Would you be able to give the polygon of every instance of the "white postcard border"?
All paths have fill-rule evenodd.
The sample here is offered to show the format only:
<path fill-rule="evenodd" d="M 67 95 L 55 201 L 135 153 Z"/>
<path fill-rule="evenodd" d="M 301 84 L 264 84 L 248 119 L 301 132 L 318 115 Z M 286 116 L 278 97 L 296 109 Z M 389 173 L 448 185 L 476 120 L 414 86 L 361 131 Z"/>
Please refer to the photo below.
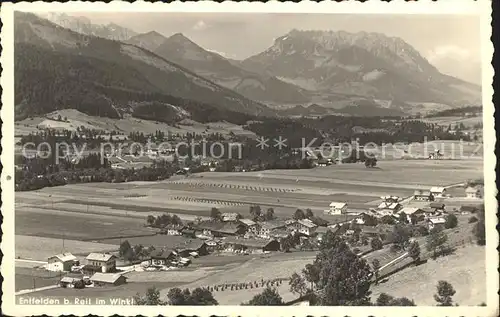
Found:
<path fill-rule="evenodd" d="M 48 314 L 53 315 L 68 314 L 81 315 L 94 314 L 103 316 L 116 314 L 125 315 L 180 315 L 247 315 L 258 316 L 281 315 L 306 315 L 323 316 L 328 315 L 371 316 L 498 316 L 498 254 L 496 250 L 498 243 L 496 208 L 495 164 L 497 159 L 494 154 L 495 142 L 493 94 L 492 79 L 494 72 L 491 64 L 493 46 L 490 40 L 491 32 L 491 0 L 460 0 L 431 2 L 430 0 L 411 2 L 399 1 L 385 2 L 372 0 L 365 3 L 350 1 L 340 3 L 303 1 L 299 3 L 284 3 L 273 1 L 266 3 L 238 3 L 227 1 L 220 3 L 208 1 L 164 4 L 139 1 L 132 3 L 116 1 L 107 4 L 102 2 L 91 2 L 47 3 L 43 2 L 3 3 L 1 9 L 2 28 L 1 41 L 3 48 L 1 59 L 2 68 L 1 83 L 3 89 L 1 114 L 2 122 L 2 149 L 1 160 L 3 167 L 1 179 L 2 193 L 3 236 L 1 248 L 4 255 L 1 267 L 1 272 L 4 279 L 2 302 L 2 310 L 5 314 L 19 316 Z M 486 244 L 487 294 L 487 307 L 357 307 L 293 306 L 269 307 L 235 306 L 214 306 L 210 308 L 189 306 L 71 306 L 16 305 L 14 295 L 14 178 L 14 158 L 12 154 L 14 150 L 14 97 L 13 10 L 33 12 L 40 11 L 97 11 L 144 12 L 269 12 L 296 13 L 347 13 L 370 14 L 476 14 L 481 16 L 482 63 L 484 147 L 484 169 L 487 246 Z"/>

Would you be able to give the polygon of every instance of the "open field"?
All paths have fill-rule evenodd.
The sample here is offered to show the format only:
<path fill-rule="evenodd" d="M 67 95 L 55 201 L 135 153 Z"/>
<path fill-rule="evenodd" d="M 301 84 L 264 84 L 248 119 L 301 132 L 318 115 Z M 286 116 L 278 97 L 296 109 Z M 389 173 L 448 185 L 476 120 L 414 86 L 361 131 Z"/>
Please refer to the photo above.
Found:
<path fill-rule="evenodd" d="M 63 245 L 63 241 L 60 239 L 47 238 L 38 236 L 33 236 L 15 235 L 15 242 L 16 258 L 37 260 L 40 261 L 46 261 L 49 256 L 63 252 L 70 252 L 76 255 L 86 255 L 91 252 L 95 252 L 114 251 L 118 249 L 116 245 L 78 241 L 74 240 L 64 240 L 64 248 Z"/>
<path fill-rule="evenodd" d="M 372 285 L 372 299 L 375 300 L 380 293 L 384 292 L 390 295 L 398 297 L 407 297 L 415 300 L 416 305 L 427 305 L 432 306 L 436 304 L 432 295 L 436 293 L 436 285 L 439 280 L 445 280 L 451 283 L 457 292 L 453 297 L 454 301 L 461 306 L 470 305 L 478 305 L 482 302 L 486 302 L 486 296 L 485 251 L 484 247 L 469 245 L 466 247 L 457 249 L 454 254 L 434 260 L 430 260 L 424 264 L 407 268 L 389 277 L 387 281 L 378 285 Z"/>
<path fill-rule="evenodd" d="M 143 226 L 144 220 L 132 218 L 128 218 L 112 216 L 89 214 L 40 209 L 33 207 L 24 207 L 20 208 L 16 208 L 15 234 L 63 239 L 95 241 L 103 238 L 107 238 L 123 236 L 144 235 L 149 235 L 154 234 L 152 230 Z M 58 245 L 62 245 L 62 241 Z"/>
<path fill-rule="evenodd" d="M 230 268 L 226 267 L 222 270 L 214 272 L 206 277 L 182 286 L 184 288 L 191 288 L 213 286 L 223 284 L 239 283 L 271 280 L 278 278 L 288 278 L 295 272 L 300 272 L 305 266 L 313 261 L 314 255 L 307 253 L 291 253 L 278 260 L 274 257 L 264 258 L 254 258 L 240 265 Z M 264 288 L 259 288 L 230 291 L 229 290 L 214 292 L 214 296 L 221 304 L 228 305 L 238 305 L 250 299 L 255 295 L 261 292 Z M 284 281 L 277 289 L 285 301 L 291 300 L 296 297 L 289 290 L 288 281 Z M 161 290 L 162 296 L 166 296 L 168 289 Z"/>
<path fill-rule="evenodd" d="M 17 291 L 38 288 L 47 286 L 56 285 L 64 275 L 63 275 L 58 272 L 49 272 L 49 271 L 26 268 L 16 267 L 15 272 L 15 291 Z"/>
<path fill-rule="evenodd" d="M 45 117 L 35 117 L 16 122 L 15 127 L 15 135 L 26 135 L 37 131 L 37 126 L 48 126 L 54 128 L 63 128 L 69 130 L 76 130 L 77 127 L 83 126 L 88 129 L 92 129 L 110 131 L 117 131 L 127 135 L 131 132 L 141 131 L 145 134 L 154 133 L 158 130 L 175 134 L 195 133 L 197 134 L 208 133 L 219 133 L 223 135 L 229 135 L 231 132 L 237 135 L 256 136 L 253 132 L 244 129 L 240 126 L 225 122 L 215 122 L 203 124 L 195 121 L 186 119 L 182 121 L 176 127 L 160 122 L 140 119 L 129 116 L 127 116 L 122 119 L 116 119 L 90 116 L 73 109 L 65 109 L 50 113 Z M 59 114 L 62 118 L 66 117 L 69 122 L 61 122 L 54 120 L 47 119 L 47 117 L 56 119 Z"/>
<path fill-rule="evenodd" d="M 309 170 L 276 170 L 242 173 L 200 173 L 187 178 L 179 178 L 158 182 L 137 182 L 121 184 L 106 183 L 69 185 L 16 193 L 16 234 L 83 240 L 97 240 L 114 237 L 152 234 L 151 230 L 143 227 L 147 214 L 157 215 L 164 213 L 178 214 L 185 221 L 194 220 L 197 216 L 208 217 L 211 207 L 217 207 L 223 212 L 238 212 L 248 217 L 250 205 L 259 204 L 264 209 L 272 207 L 278 217 L 290 217 L 297 208 L 311 208 L 315 214 L 333 222 L 336 217 L 322 214 L 331 201 L 346 201 L 351 210 L 360 211 L 377 206 L 381 195 L 411 196 L 415 189 L 428 189 L 432 186 L 459 184 L 468 179 L 476 179 L 482 177 L 482 162 L 478 160 L 458 161 L 418 160 L 380 161 L 380 169 L 366 169 L 363 164 L 343 164 Z M 447 209 L 474 202 L 454 198 L 446 201 Z M 457 194 L 463 193 L 462 189 L 457 189 Z"/>
<path fill-rule="evenodd" d="M 467 127 L 471 127 L 471 128 L 475 125 L 483 122 L 483 118 L 480 116 L 470 117 L 452 116 L 449 116 L 445 117 L 435 117 L 422 119 L 422 121 L 430 123 L 432 123 L 443 126 L 447 126 L 452 125 L 452 127 L 456 125 L 457 124 L 462 123 Z"/>
<path fill-rule="evenodd" d="M 186 238 L 154 234 L 154 230 L 144 227 L 146 216 L 166 213 L 177 214 L 185 221 L 194 220 L 197 216 L 208 217 L 211 207 L 217 207 L 223 212 L 238 212 L 248 218 L 250 205 L 257 204 L 264 209 L 272 207 L 279 218 L 291 217 L 297 208 L 311 208 L 316 215 L 330 221 L 346 221 L 353 216 L 334 216 L 322 214 L 331 201 L 346 201 L 351 211 L 360 211 L 377 206 L 382 195 L 410 196 L 415 189 L 428 189 L 432 186 L 446 186 L 459 184 L 468 179 L 476 179 L 482 177 L 482 162 L 478 160 L 394 160 L 379 162 L 377 169 L 368 169 L 362 164 L 342 164 L 308 170 L 276 170 L 240 173 L 200 173 L 186 178 L 176 177 L 162 182 L 103 183 L 70 185 L 16 193 L 16 255 L 44 261 L 49 255 L 61 252 L 63 238 L 70 240 L 65 240 L 65 250 L 78 254 L 104 250 L 115 250 L 120 242 L 126 239 L 132 244 L 153 245 L 159 247 L 173 247 L 182 243 Z M 137 292 L 144 293 L 148 287 L 155 286 L 161 288 L 164 296 L 170 287 L 194 288 L 201 286 L 212 286 L 224 283 L 237 283 L 289 277 L 293 272 L 302 270 L 305 265 L 313 261 L 314 253 L 293 252 L 259 256 L 211 255 L 195 259 L 190 267 L 166 272 L 130 272 L 128 284 L 113 288 L 113 296 L 133 297 Z M 214 296 L 222 304 L 239 304 L 248 300 L 263 289 L 254 289 L 215 292 Z M 64 296 L 73 293 L 77 296 L 102 297 L 110 296 L 109 288 L 94 288 L 81 291 L 57 289 L 40 291 L 35 294 L 46 296 Z M 471 224 L 466 223 L 470 215 L 459 216 L 459 227 L 448 231 L 450 244 L 466 240 L 470 236 Z M 384 264 L 398 256 L 384 249 L 365 256 L 369 262 L 376 257 Z M 447 210 L 463 203 L 463 188 L 452 189 L 454 198 L 444 200 Z M 22 270 L 16 278 L 22 287 L 32 284 L 27 270 L 32 270 L 20 264 Z M 286 280 L 278 288 L 285 301 L 293 298 Z M 426 238 L 418 238 L 424 255 Z M 408 269 L 389 277 L 388 283 Z M 100 243 L 83 242 L 75 240 L 91 241 Z M 54 238 L 41 240 L 37 237 Z"/>

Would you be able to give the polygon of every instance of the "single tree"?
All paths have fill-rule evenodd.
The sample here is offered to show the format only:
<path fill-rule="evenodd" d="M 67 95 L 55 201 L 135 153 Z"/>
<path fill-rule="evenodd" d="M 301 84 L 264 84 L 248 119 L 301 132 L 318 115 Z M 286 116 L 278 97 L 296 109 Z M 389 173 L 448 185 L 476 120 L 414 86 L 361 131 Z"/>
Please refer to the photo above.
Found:
<path fill-rule="evenodd" d="M 390 302 L 390 306 L 416 306 L 415 302 L 405 297 L 400 297 L 402 298 L 395 298 Z"/>
<path fill-rule="evenodd" d="M 128 251 L 129 253 L 129 250 L 133 251 L 131 246 L 127 239 L 120 244 L 119 250 L 119 254 L 122 258 Z"/>
<path fill-rule="evenodd" d="M 147 289 L 145 296 L 140 296 L 138 293 L 134 298 L 134 303 L 137 305 L 145 305 L 154 306 L 165 305 L 165 304 L 160 298 L 160 292 L 157 288 L 153 287 Z"/>
<path fill-rule="evenodd" d="M 408 222 L 408 217 L 406 213 L 402 211 L 399 215 L 399 217 L 398 218 L 400 223 L 407 224 Z"/>
<path fill-rule="evenodd" d="M 154 223 L 156 219 L 153 215 L 148 215 L 147 218 L 147 224 L 150 226 L 152 226 Z"/>
<path fill-rule="evenodd" d="M 394 298 L 394 297 L 385 293 L 381 293 L 377 299 L 375 305 L 378 306 L 416 306 L 413 300 L 411 300 L 405 297 L 398 298 Z"/>
<path fill-rule="evenodd" d="M 377 299 L 375 305 L 378 306 L 390 306 L 390 303 L 393 301 L 394 297 L 385 293 L 381 293 Z"/>
<path fill-rule="evenodd" d="M 205 288 L 196 288 L 191 292 L 190 299 L 190 304 L 193 305 L 218 305 L 218 303 L 213 296 L 212 292 Z"/>
<path fill-rule="evenodd" d="M 76 289 L 81 289 L 85 288 L 85 284 L 83 280 L 78 280 L 74 283 L 73 287 Z"/>
<path fill-rule="evenodd" d="M 479 210 L 478 213 L 478 219 L 479 219 L 476 223 L 473 228 L 473 233 L 476 239 L 477 244 L 482 246 L 486 244 L 485 222 L 485 214 L 484 205 L 482 205 Z"/>
<path fill-rule="evenodd" d="M 210 212 L 210 216 L 212 220 L 217 221 L 221 221 L 222 219 L 222 215 L 219 209 L 215 207 L 213 207 Z"/>
<path fill-rule="evenodd" d="M 427 251 L 432 251 L 433 253 L 432 258 L 435 259 L 440 253 L 443 249 L 448 239 L 447 235 L 438 227 L 436 227 L 431 230 L 429 235 L 426 238 L 426 247 Z"/>
<path fill-rule="evenodd" d="M 275 219 L 275 213 L 273 208 L 268 208 L 265 215 L 265 220 L 267 221 Z"/>
<path fill-rule="evenodd" d="M 314 287 L 321 292 L 318 297 L 318 304 L 326 306 L 365 305 L 369 304 L 369 295 L 370 279 L 372 271 L 366 260 L 361 258 L 356 255 L 341 237 L 333 235 L 328 248 L 322 247 L 317 255 L 315 260 L 312 264 L 319 273 L 318 279 Z"/>
<path fill-rule="evenodd" d="M 283 252 L 288 252 L 291 250 L 289 249 L 293 247 L 292 237 L 291 236 L 287 236 L 285 237 L 280 239 L 280 247 Z"/>
<path fill-rule="evenodd" d="M 474 216 L 471 216 L 468 221 L 468 223 L 474 223 L 478 222 L 478 218 Z"/>
<path fill-rule="evenodd" d="M 375 276 L 375 284 L 378 284 L 379 278 L 379 270 L 381 266 L 379 260 L 377 259 L 373 259 L 372 264 L 373 271 Z"/>
<path fill-rule="evenodd" d="M 307 288 L 305 280 L 302 276 L 295 272 L 291 275 L 289 283 L 290 287 L 290 291 L 295 294 L 299 294 L 297 295 L 302 296 L 307 293 Z"/>
<path fill-rule="evenodd" d="M 409 256 L 413 258 L 413 260 L 417 262 L 420 260 L 420 256 L 421 252 L 419 243 L 415 240 L 416 241 L 411 242 L 409 246 L 408 251 Z"/>
<path fill-rule="evenodd" d="M 314 217 L 314 215 L 311 209 L 309 208 L 307 208 L 305 212 L 305 215 L 307 219 L 310 219 Z"/>
<path fill-rule="evenodd" d="M 407 228 L 399 224 L 395 225 L 392 232 L 391 231 L 390 240 L 398 249 L 405 249 L 409 241 L 410 234 Z"/>
<path fill-rule="evenodd" d="M 416 225 L 418 223 L 418 219 L 419 220 L 417 215 L 413 214 L 411 214 L 410 217 L 410 222 L 412 225 Z"/>
<path fill-rule="evenodd" d="M 450 214 L 446 216 L 445 223 L 444 225 L 446 229 L 454 228 L 457 226 L 458 222 L 457 218 L 454 214 Z"/>
<path fill-rule="evenodd" d="M 429 231 L 427 227 L 422 225 L 419 225 L 416 229 L 418 233 L 418 235 L 423 236 L 427 236 L 429 233 Z"/>
<path fill-rule="evenodd" d="M 294 214 L 293 217 L 293 219 L 298 220 L 305 219 L 306 217 L 306 216 L 303 210 L 299 209 L 297 209 Z"/>
<path fill-rule="evenodd" d="M 174 214 L 171 218 L 171 224 L 176 225 L 182 225 L 182 221 L 179 216 L 175 215 Z"/>
<path fill-rule="evenodd" d="M 437 285 L 437 294 L 434 295 L 434 298 L 438 304 L 437 306 L 451 306 L 453 305 L 453 301 L 452 297 L 456 292 L 453 287 L 450 283 L 446 281 L 440 280 Z"/>
<path fill-rule="evenodd" d="M 378 237 L 376 237 L 371 239 L 371 246 L 372 250 L 378 250 L 383 248 L 383 244 L 382 240 Z"/>
<path fill-rule="evenodd" d="M 310 284 L 310 288 L 314 290 L 314 285 L 316 285 L 319 281 L 319 274 L 320 274 L 318 266 L 313 264 L 306 264 L 306 265 L 302 272 L 303 272 L 305 278 Z"/>
<path fill-rule="evenodd" d="M 268 286 L 263 292 L 254 296 L 247 304 L 247 305 L 258 306 L 279 306 L 284 304 L 282 297 L 279 294 L 276 289 L 272 288 Z"/>
<path fill-rule="evenodd" d="M 258 221 L 261 220 L 262 215 L 262 211 L 260 206 L 258 205 L 252 205 L 254 206 L 250 206 L 250 208 L 249 212 L 252 217 L 253 222 L 254 221 Z"/>
<path fill-rule="evenodd" d="M 180 288 L 171 288 L 167 294 L 168 302 L 169 305 L 187 305 L 188 299 Z"/>

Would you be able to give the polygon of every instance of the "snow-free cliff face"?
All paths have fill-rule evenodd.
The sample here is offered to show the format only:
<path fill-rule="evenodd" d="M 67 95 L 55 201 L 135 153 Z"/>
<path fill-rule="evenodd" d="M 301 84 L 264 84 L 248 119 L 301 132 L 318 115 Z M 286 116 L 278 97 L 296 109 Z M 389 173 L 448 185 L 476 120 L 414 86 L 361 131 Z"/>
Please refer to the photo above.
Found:
<path fill-rule="evenodd" d="M 378 33 L 350 33 L 342 31 L 305 31 L 293 30 L 287 34 L 276 39 L 273 45 L 263 52 L 249 58 L 242 62 L 244 68 L 258 70 L 309 89 L 323 92 L 340 93 L 385 99 L 398 99 L 419 102 L 427 101 L 442 102 L 450 102 L 454 100 L 475 99 L 479 97 L 479 87 L 442 74 L 421 55 L 417 50 L 400 38 L 391 37 Z M 467 86 L 470 91 L 466 92 L 462 89 L 456 89 L 456 85 Z"/>
<path fill-rule="evenodd" d="M 90 19 L 80 16 L 74 16 L 63 13 L 58 13 L 50 12 L 52 13 L 42 14 L 41 16 L 60 26 L 85 35 L 90 35 L 118 41 L 123 41 L 128 39 L 137 34 L 136 32 L 113 23 L 110 23 L 106 25 L 96 24 L 92 24 Z"/>

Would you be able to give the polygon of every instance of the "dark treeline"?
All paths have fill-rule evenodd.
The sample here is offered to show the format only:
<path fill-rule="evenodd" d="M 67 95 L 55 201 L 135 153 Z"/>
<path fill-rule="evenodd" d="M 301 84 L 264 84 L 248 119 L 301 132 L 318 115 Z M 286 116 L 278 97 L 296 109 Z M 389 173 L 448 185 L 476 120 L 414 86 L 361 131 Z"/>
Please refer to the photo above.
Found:
<path fill-rule="evenodd" d="M 107 159 L 103 157 L 102 161 L 99 153 L 95 154 L 91 153 L 76 161 L 68 158 L 61 159 L 55 164 L 55 156 L 51 155 L 46 158 L 37 157 L 29 158 L 19 155 L 15 155 L 15 163 L 17 167 L 15 177 L 15 187 L 16 191 L 22 191 L 31 190 L 74 183 L 103 182 L 113 182 L 118 183 L 132 181 L 151 181 L 162 180 L 170 177 L 179 167 L 164 161 L 156 162 L 149 167 L 144 167 L 140 169 L 112 169 Z"/>
<path fill-rule="evenodd" d="M 429 118 L 434 117 L 455 116 L 459 116 L 463 115 L 467 113 L 477 114 L 482 112 L 482 107 L 480 106 L 467 106 L 465 107 L 456 108 L 452 109 L 448 109 L 429 114 L 429 115 L 425 116 Z"/>

